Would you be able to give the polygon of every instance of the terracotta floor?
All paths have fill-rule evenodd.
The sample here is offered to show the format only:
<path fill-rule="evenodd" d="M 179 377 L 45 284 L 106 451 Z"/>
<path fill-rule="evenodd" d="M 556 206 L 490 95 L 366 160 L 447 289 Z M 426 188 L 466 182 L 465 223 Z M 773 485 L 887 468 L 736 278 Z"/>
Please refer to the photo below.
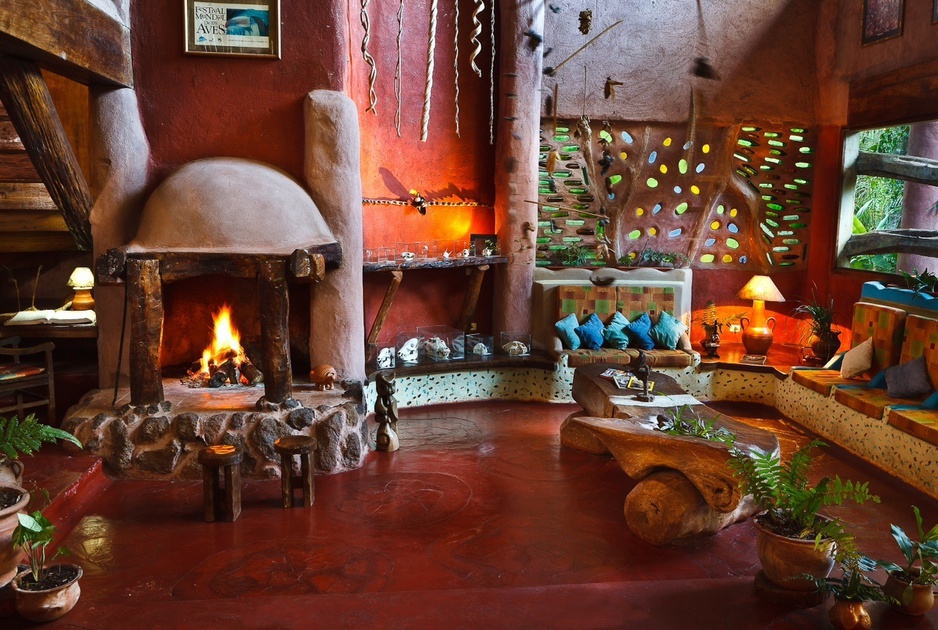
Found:
<path fill-rule="evenodd" d="M 392 454 L 372 453 L 361 471 L 317 478 L 317 501 L 311 509 L 281 509 L 278 480 L 251 480 L 243 484 L 243 513 L 236 523 L 203 523 L 199 482 L 108 481 L 99 471 L 78 474 L 90 461 L 50 455 L 29 463 L 39 487 L 69 488 L 55 504 L 55 516 L 73 527 L 65 541 L 84 568 L 81 602 L 69 615 L 47 627 L 105 628 L 504 628 L 825 628 L 827 604 L 805 610 L 763 603 L 752 594 L 752 579 L 758 569 L 752 523 L 741 523 L 707 538 L 672 547 L 654 548 L 629 534 L 621 509 L 632 484 L 613 460 L 561 449 L 557 428 L 573 406 L 490 402 L 403 411 L 401 450 Z M 883 498 L 882 505 L 838 511 L 858 529 L 861 548 L 872 555 L 899 559 L 888 531 L 890 521 L 913 529 L 912 503 L 921 507 L 928 524 L 938 521 L 938 504 L 830 448 L 820 459 L 819 470 L 867 480 Z M 762 406 L 720 405 L 722 411 L 760 423 L 779 434 L 785 453 L 809 439 Z M 877 628 L 938 628 L 938 612 L 912 620 L 877 604 L 870 606 Z M 28 627 L 16 618 L 0 619 L 0 628 Z"/>

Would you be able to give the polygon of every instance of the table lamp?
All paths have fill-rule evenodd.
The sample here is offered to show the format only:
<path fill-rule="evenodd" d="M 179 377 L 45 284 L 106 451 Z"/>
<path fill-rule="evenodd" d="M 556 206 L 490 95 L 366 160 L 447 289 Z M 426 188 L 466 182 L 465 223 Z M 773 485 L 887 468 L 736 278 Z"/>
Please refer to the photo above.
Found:
<path fill-rule="evenodd" d="M 752 354 L 765 355 L 772 344 L 775 321 L 774 317 L 765 318 L 765 301 L 781 302 L 786 301 L 769 276 L 755 275 L 739 292 L 737 297 L 748 300 L 753 300 L 753 316 L 751 320 L 745 317 L 739 318 L 743 329 L 742 341 L 747 353 Z M 772 324 L 771 329 L 768 325 L 770 320 Z"/>
<path fill-rule="evenodd" d="M 94 285 L 94 275 L 90 268 L 84 267 L 77 267 L 71 275 L 67 283 L 68 286 L 74 289 L 74 294 L 72 301 L 71 310 L 78 311 L 93 310 L 95 305 L 91 292 Z"/>

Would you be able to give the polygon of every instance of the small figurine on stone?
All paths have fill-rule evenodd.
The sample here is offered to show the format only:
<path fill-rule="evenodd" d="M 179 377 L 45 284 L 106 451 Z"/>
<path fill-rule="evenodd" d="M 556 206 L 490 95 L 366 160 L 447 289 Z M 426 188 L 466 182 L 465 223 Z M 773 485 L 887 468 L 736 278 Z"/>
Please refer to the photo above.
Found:
<path fill-rule="evenodd" d="M 314 367 L 310 373 L 310 379 L 317 391 L 332 390 L 337 379 L 337 373 L 334 367 L 326 364 L 322 364 Z"/>
<path fill-rule="evenodd" d="M 378 373 L 375 378 L 377 397 L 375 404 L 375 419 L 378 425 L 376 433 L 376 450 L 390 453 L 399 449 L 399 440 L 396 429 L 398 417 L 398 405 L 394 395 L 396 389 L 394 383 L 395 374 Z"/>
<path fill-rule="evenodd" d="M 643 383 L 643 390 L 641 394 L 636 394 L 637 399 L 648 403 L 654 399 L 654 395 L 650 394 L 649 387 L 649 377 L 651 371 L 648 362 L 647 356 L 644 350 L 639 350 L 639 355 L 636 366 L 632 369 L 636 376 Z"/>

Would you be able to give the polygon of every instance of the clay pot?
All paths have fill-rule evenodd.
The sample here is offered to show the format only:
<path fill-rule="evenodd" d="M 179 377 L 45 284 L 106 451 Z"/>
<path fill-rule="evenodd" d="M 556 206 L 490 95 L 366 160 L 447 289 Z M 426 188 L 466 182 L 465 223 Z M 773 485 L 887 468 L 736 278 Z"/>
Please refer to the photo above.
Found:
<path fill-rule="evenodd" d="M 883 587 L 883 592 L 900 603 L 891 603 L 892 607 L 898 611 L 910 615 L 923 615 L 932 609 L 935 601 L 933 584 L 924 585 L 916 584 L 911 584 L 912 598 L 908 604 L 903 603 L 903 597 L 911 583 L 897 577 L 897 572 L 891 571 Z M 919 569 L 915 567 L 913 578 L 917 576 Z"/>
<path fill-rule="evenodd" d="M 832 625 L 838 630 L 869 630 L 872 626 L 872 621 L 868 612 L 865 608 L 863 602 L 859 602 L 842 600 L 837 600 L 832 608 L 828 611 L 828 617 Z"/>
<path fill-rule="evenodd" d="M 784 589 L 798 591 L 816 591 L 816 585 L 807 579 L 790 579 L 802 574 L 808 574 L 821 579 L 828 577 L 833 569 L 834 563 L 833 553 L 834 545 L 833 541 L 822 543 L 816 550 L 814 540 L 805 540 L 786 537 L 774 533 L 762 526 L 757 518 L 754 522 L 757 530 L 757 550 L 764 574 L 771 582 Z"/>
<path fill-rule="evenodd" d="M 814 356 L 823 364 L 827 363 L 837 352 L 840 348 L 841 342 L 839 338 L 840 331 L 831 331 L 820 336 L 812 336 L 810 345 Z"/>
<path fill-rule="evenodd" d="M 9 483 L 17 485 L 21 485 L 24 466 L 22 462 L 18 460 L 8 458 L 4 456 L 0 456 L 0 483 Z"/>
<path fill-rule="evenodd" d="M 12 533 L 18 524 L 17 513 L 24 511 L 31 495 L 23 487 L 10 483 L 0 483 L 0 490 L 15 490 L 23 495 L 17 503 L 5 509 L 0 510 L 0 586 L 4 586 L 10 582 L 16 574 L 17 566 L 23 553 L 12 545 Z"/>
<path fill-rule="evenodd" d="M 60 586 L 44 590 L 25 590 L 20 585 L 22 580 L 27 576 L 31 576 L 31 571 L 18 575 L 12 584 L 15 594 L 15 607 L 18 614 L 29 621 L 38 622 L 47 622 L 60 618 L 70 611 L 78 602 L 80 595 L 79 579 L 82 575 L 82 570 L 80 566 L 72 564 L 65 564 L 77 570 L 77 575 L 68 583 Z"/>

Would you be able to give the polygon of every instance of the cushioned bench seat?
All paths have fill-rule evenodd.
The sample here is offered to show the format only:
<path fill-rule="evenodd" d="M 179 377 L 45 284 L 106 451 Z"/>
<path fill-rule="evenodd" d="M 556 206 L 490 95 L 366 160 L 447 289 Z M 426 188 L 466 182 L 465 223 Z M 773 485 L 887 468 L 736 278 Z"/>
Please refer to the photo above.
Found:
<path fill-rule="evenodd" d="M 830 395 L 834 386 L 843 385 L 855 385 L 859 384 L 857 379 L 846 379 L 840 376 L 840 370 L 826 369 L 798 369 L 792 371 L 791 376 L 794 382 L 826 396 Z M 863 378 L 868 381 L 868 376 Z"/>
<path fill-rule="evenodd" d="M 889 397 L 885 389 L 860 387 L 844 388 L 839 387 L 834 390 L 834 398 L 837 402 L 866 415 L 875 418 L 882 418 L 887 406 L 918 406 L 925 400 L 925 396 L 913 399 Z"/>
<path fill-rule="evenodd" d="M 567 366 L 572 367 L 578 367 L 595 363 L 607 363 L 628 365 L 639 357 L 639 351 L 631 348 L 620 350 L 605 348 L 598 350 L 590 350 L 582 349 L 561 351 L 567 358 Z M 645 353 L 649 366 L 653 368 L 674 367 L 684 367 L 694 365 L 694 355 L 688 351 L 680 350 L 654 349 Z"/>
<path fill-rule="evenodd" d="M 922 409 L 890 409 L 887 419 L 888 424 L 898 429 L 934 445 L 938 446 L 938 411 Z"/>

